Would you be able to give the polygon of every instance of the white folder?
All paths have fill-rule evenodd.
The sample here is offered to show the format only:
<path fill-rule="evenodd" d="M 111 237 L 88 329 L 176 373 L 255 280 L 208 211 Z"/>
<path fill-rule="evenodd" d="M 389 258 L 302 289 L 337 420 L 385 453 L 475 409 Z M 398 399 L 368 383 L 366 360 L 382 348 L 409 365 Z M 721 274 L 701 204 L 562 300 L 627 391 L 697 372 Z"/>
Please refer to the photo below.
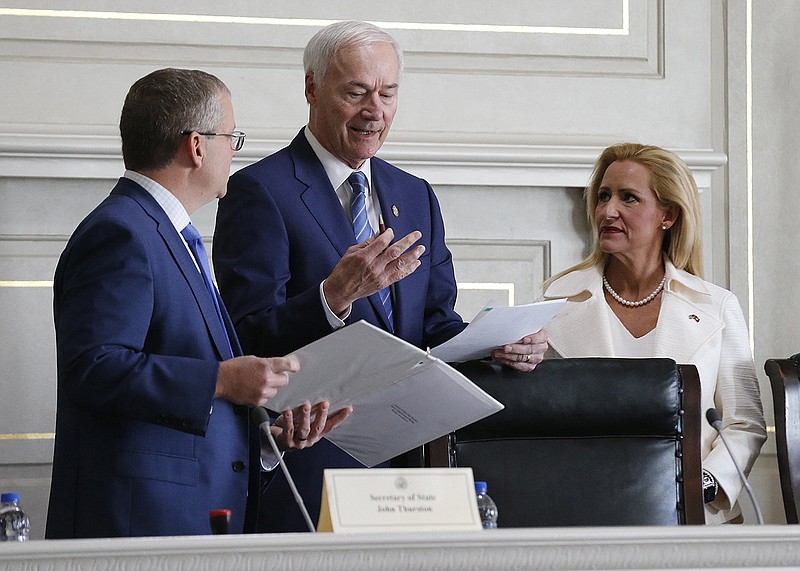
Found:
<path fill-rule="evenodd" d="M 300 364 L 300 370 L 290 375 L 288 385 L 279 389 L 277 395 L 268 401 L 266 407 L 277 412 L 298 406 L 306 402 L 330 401 L 330 412 L 352 404 L 353 414 L 325 437 L 368 468 L 499 411 L 504 406 L 440 359 L 364 321 L 360 321 L 336 331 L 294 352 Z"/>

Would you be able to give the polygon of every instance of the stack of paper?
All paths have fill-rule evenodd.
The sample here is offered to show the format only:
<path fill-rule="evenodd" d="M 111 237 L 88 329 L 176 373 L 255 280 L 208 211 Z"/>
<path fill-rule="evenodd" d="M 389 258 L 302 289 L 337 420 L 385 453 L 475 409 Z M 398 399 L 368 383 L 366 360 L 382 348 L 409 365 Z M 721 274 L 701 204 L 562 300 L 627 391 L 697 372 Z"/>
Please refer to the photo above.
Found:
<path fill-rule="evenodd" d="M 369 468 L 373 466 L 501 410 L 503 405 L 487 394 L 460 373 L 439 359 L 363 320 L 337 331 L 294 352 L 300 364 L 300 371 L 290 375 L 289 384 L 266 404 L 271 410 L 280 411 L 298 406 L 306 402 L 330 401 L 330 410 L 335 411 L 347 405 L 353 405 L 353 415 L 325 437 Z"/>

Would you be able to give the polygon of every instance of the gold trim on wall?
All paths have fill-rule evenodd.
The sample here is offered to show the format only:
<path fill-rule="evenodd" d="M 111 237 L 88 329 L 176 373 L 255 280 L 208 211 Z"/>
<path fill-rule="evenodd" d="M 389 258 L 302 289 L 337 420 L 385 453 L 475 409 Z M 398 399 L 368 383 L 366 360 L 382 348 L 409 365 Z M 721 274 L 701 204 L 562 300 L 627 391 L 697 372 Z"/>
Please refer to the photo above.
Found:
<path fill-rule="evenodd" d="M 1 434 L 0 432 L 0 441 L 21 440 L 51 440 L 55 438 L 55 433 L 15 433 Z"/>
<path fill-rule="evenodd" d="M 0 280 L 0 288 L 53 288 L 53 280 Z"/>
<path fill-rule="evenodd" d="M 0 16 L 49 17 L 62 18 L 186 22 L 258 25 L 321 27 L 337 22 L 339 20 L 295 18 L 279 18 L 211 15 L 103 11 L 0 8 Z M 469 24 L 410 22 L 397 22 L 373 21 L 375 25 L 387 29 L 463 32 L 586 35 L 627 36 L 630 32 L 630 11 L 629 0 L 622 0 L 621 13 L 623 19 L 619 28 L 602 28 L 559 26 L 540 26 Z"/>

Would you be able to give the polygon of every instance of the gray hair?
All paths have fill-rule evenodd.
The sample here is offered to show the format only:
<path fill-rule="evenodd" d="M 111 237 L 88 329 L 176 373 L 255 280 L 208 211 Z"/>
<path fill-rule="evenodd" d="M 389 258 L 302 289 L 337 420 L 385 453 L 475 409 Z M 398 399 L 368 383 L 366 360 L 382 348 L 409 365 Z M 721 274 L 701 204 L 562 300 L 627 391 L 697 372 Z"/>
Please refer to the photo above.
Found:
<path fill-rule="evenodd" d="M 344 21 L 335 23 L 323 28 L 314 35 L 306 46 L 303 57 L 304 71 L 306 75 L 312 74 L 316 84 L 322 84 L 330 62 L 338 51 L 345 47 L 361 47 L 377 43 L 387 43 L 392 46 L 397 57 L 398 65 L 401 74 L 403 69 L 403 56 L 401 48 L 395 39 L 382 29 L 370 23 L 357 21 Z"/>

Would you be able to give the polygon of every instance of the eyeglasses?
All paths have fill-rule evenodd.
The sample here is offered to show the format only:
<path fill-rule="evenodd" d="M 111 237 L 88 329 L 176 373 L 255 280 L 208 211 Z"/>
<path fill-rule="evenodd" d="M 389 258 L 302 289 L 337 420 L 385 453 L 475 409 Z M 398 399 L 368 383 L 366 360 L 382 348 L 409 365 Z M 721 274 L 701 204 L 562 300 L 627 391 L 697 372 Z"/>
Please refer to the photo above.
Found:
<path fill-rule="evenodd" d="M 246 135 L 244 132 L 236 130 L 231 133 L 224 133 L 202 132 L 197 131 L 200 135 L 209 137 L 212 136 L 223 136 L 230 137 L 230 145 L 232 150 L 237 151 L 242 149 L 245 141 Z M 179 133 L 182 135 L 189 135 L 195 131 L 186 130 Z"/>

